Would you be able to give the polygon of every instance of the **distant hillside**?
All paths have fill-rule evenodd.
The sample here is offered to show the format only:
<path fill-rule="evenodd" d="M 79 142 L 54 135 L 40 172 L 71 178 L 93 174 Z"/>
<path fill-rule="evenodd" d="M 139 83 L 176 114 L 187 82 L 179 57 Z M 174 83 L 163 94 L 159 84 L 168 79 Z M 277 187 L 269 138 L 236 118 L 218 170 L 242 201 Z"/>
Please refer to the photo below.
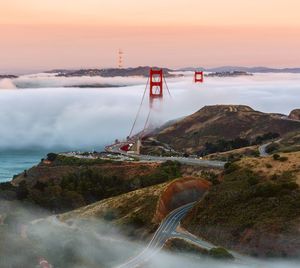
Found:
<path fill-rule="evenodd" d="M 220 67 L 209 68 L 197 67 L 199 68 L 193 67 L 181 68 L 180 71 L 191 71 L 200 70 L 210 72 L 229 72 L 238 71 L 252 73 L 300 73 L 300 68 L 279 68 L 259 67 L 253 67 L 233 66 L 222 66 Z"/>
<path fill-rule="evenodd" d="M 71 77 L 78 76 L 94 76 L 111 77 L 115 77 L 119 76 L 123 77 L 132 76 L 139 76 L 148 77 L 150 68 L 152 68 L 148 66 L 139 66 L 141 67 L 127 68 L 121 68 L 123 69 L 118 68 L 96 69 L 91 69 L 69 70 L 53 70 L 48 72 L 51 73 L 58 73 L 57 76 Z M 164 74 L 167 77 L 172 77 L 179 76 L 169 73 L 173 70 L 167 68 L 163 68 Z M 152 67 L 156 69 L 161 67 Z"/>
<path fill-rule="evenodd" d="M 243 71 L 226 71 L 222 72 L 213 72 L 205 75 L 208 77 L 232 77 L 247 76 L 251 76 L 254 74 Z"/>
<path fill-rule="evenodd" d="M 121 68 L 123 69 L 118 68 L 88 69 L 71 70 L 65 69 L 56 69 L 46 72 L 49 73 L 57 73 L 57 76 L 71 77 L 78 76 L 91 76 L 114 77 L 119 76 L 123 77 L 132 76 L 139 76 L 148 77 L 149 73 L 150 66 L 138 66 L 140 67 Z M 282 69 L 263 67 L 253 67 L 231 66 L 223 66 L 221 67 L 210 68 L 196 67 L 190 67 L 178 69 L 163 68 L 165 76 L 168 77 L 180 76 L 177 74 L 173 74 L 170 72 L 177 71 L 194 71 L 199 70 L 208 72 L 219 73 L 229 73 L 233 72 L 252 73 L 300 73 L 300 68 L 282 68 Z M 163 67 L 151 67 L 154 68 L 161 68 Z M 7 78 L 6 76 L 2 78 Z"/>
<path fill-rule="evenodd" d="M 256 111 L 247 106 L 239 105 L 218 105 L 214 106 L 205 106 L 197 112 L 181 120 L 177 121 L 173 124 L 169 124 L 162 128 L 153 132 L 148 138 L 154 139 L 161 143 L 166 144 L 176 150 L 181 152 L 196 153 L 203 152 L 203 150 L 210 150 L 206 153 L 212 153 L 215 151 L 224 151 L 247 146 L 254 143 L 258 144 L 264 140 L 275 138 L 289 132 L 300 130 L 300 122 L 285 119 L 282 115 L 276 114 L 270 114 Z"/>
<path fill-rule="evenodd" d="M 249 67 L 231 66 L 225 66 L 223 67 L 219 67 L 208 69 L 206 70 L 209 71 L 215 72 L 234 71 L 241 71 L 253 73 L 300 73 L 300 68 L 278 68 L 260 67 Z"/>
<path fill-rule="evenodd" d="M 19 76 L 13 75 L 0 75 L 0 79 L 7 79 L 5 78 L 12 79 L 16 78 Z"/>

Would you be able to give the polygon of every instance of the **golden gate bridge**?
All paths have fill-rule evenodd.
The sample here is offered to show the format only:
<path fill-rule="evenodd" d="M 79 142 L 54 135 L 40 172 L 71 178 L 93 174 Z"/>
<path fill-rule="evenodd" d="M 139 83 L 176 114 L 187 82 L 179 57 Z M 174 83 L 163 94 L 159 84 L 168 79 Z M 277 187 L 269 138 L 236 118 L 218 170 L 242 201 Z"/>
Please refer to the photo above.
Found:
<path fill-rule="evenodd" d="M 168 86 L 164 73 L 163 69 L 159 69 L 151 68 L 149 74 L 146 84 L 139 107 L 129 134 L 127 138 L 127 142 L 122 144 L 120 149 L 125 152 L 132 151 L 132 148 L 135 147 L 135 152 L 139 153 L 139 149 L 138 149 L 142 139 L 151 131 L 150 125 L 150 121 L 151 115 L 155 107 L 155 102 L 161 103 L 165 94 L 164 93 L 165 88 L 170 98 L 172 96 Z M 134 132 L 138 119 L 140 116 L 147 92 L 148 92 L 149 96 L 149 110 L 142 130 L 135 134 Z M 204 71 L 195 71 L 194 76 L 194 83 L 204 83 Z"/>

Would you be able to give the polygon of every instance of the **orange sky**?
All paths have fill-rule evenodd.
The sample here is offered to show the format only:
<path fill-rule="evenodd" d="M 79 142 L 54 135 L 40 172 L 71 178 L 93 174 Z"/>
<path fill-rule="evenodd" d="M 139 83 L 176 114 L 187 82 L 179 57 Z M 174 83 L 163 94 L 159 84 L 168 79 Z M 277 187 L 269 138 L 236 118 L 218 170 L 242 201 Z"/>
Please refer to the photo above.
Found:
<path fill-rule="evenodd" d="M 139 0 L 59 0 L 1 0 L 0 7 L 0 71 L 26 71 L 56 68 L 101 67 L 114 67 L 116 63 L 116 51 L 120 46 L 125 52 L 125 66 L 148 65 L 160 65 L 172 67 L 197 66 L 244 65 L 250 66 L 257 65 L 262 65 L 278 67 L 289 66 L 300 66 L 300 21 L 299 17 L 300 5 L 299 0 L 188 0 L 155 0 L 149 1 Z"/>

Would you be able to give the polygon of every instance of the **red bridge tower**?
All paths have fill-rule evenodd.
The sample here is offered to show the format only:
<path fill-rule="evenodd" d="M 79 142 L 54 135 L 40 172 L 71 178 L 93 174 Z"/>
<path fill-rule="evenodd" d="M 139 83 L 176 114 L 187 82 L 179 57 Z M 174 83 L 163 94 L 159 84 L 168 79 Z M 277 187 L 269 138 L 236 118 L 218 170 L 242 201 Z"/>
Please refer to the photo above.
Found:
<path fill-rule="evenodd" d="M 194 78 L 194 82 L 197 83 L 203 83 L 204 79 L 204 75 L 203 71 L 195 71 Z"/>
<path fill-rule="evenodd" d="M 161 69 L 156 70 L 152 69 L 150 69 L 150 99 L 158 98 L 162 98 L 163 96 L 163 70 Z"/>

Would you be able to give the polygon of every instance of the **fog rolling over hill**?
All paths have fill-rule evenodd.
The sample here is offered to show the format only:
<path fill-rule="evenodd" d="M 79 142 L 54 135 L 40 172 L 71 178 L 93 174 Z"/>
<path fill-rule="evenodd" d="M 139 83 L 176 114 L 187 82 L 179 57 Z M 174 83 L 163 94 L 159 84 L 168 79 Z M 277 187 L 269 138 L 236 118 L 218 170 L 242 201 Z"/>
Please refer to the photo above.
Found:
<path fill-rule="evenodd" d="M 26 89 L 2 89 L 0 101 L 0 122 L 4 127 L 0 134 L 0 148 L 17 148 L 32 147 L 55 148 L 91 148 L 110 143 L 116 138 L 122 138 L 128 135 L 145 87 L 146 79 L 141 77 L 120 78 L 82 77 L 53 77 L 53 74 L 36 74 L 38 75 L 22 76 L 11 81 L 17 86 L 26 86 Z M 192 73 L 186 73 L 184 77 L 168 78 L 167 81 L 172 95 L 172 99 L 165 98 L 162 109 L 157 113 L 161 123 L 191 114 L 206 105 L 212 105 L 220 103 L 229 104 L 246 104 L 256 110 L 267 112 L 276 112 L 288 114 L 291 110 L 298 107 L 298 103 L 300 76 L 296 74 L 256 74 L 250 77 L 226 78 L 222 79 L 216 78 L 208 78 L 203 85 L 197 85 L 192 82 Z M 86 88 L 82 89 L 70 88 L 61 88 L 64 86 L 99 83 L 100 81 L 117 85 L 127 85 L 126 87 L 110 88 Z M 145 116 L 138 122 L 137 130 L 142 129 L 148 112 L 148 105 L 146 101 L 143 109 Z M 10 107 L 13 102 L 13 109 Z"/>

